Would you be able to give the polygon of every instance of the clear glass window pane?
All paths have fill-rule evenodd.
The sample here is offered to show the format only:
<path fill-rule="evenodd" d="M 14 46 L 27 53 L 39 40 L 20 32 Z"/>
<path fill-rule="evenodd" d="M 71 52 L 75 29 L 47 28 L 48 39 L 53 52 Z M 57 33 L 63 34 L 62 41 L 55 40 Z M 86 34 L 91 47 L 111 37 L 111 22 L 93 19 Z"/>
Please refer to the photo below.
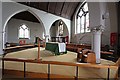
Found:
<path fill-rule="evenodd" d="M 88 11 L 88 4 L 86 2 L 85 5 L 84 4 L 83 9 L 85 12 Z"/>
<path fill-rule="evenodd" d="M 83 15 L 81 18 L 81 25 L 83 25 L 85 21 L 84 19 L 85 19 Z"/>
<path fill-rule="evenodd" d="M 29 38 L 29 33 L 28 29 L 25 29 L 25 38 Z"/>
<path fill-rule="evenodd" d="M 77 21 L 77 25 L 75 30 L 77 30 L 74 32 L 81 33 L 90 32 L 89 27 L 89 18 L 88 7 L 88 3 L 84 3 L 86 4 L 82 4 L 84 5 L 81 7 L 77 17 L 78 18 Z"/>
<path fill-rule="evenodd" d="M 86 16 L 86 20 L 89 20 L 89 13 L 87 13 Z"/>
<path fill-rule="evenodd" d="M 80 21 L 80 17 L 78 17 L 77 22 L 77 33 L 80 33 L 80 24 L 81 26 Z"/>
<path fill-rule="evenodd" d="M 85 24 L 81 25 L 81 33 L 84 33 L 84 25 Z"/>
<path fill-rule="evenodd" d="M 77 22 L 77 24 L 80 24 L 80 17 L 78 17 Z"/>
<path fill-rule="evenodd" d="M 23 24 L 22 27 L 24 29 L 28 28 L 26 26 L 26 25 Z"/>
<path fill-rule="evenodd" d="M 80 33 L 80 24 L 76 25 L 78 26 L 77 29 L 77 33 Z"/>
<path fill-rule="evenodd" d="M 22 38 L 23 38 L 24 34 L 24 31 L 21 27 L 19 30 L 19 37 Z"/>
<path fill-rule="evenodd" d="M 29 30 L 27 26 L 23 24 L 24 25 L 20 26 L 19 31 L 19 38 L 29 38 Z"/>
<path fill-rule="evenodd" d="M 89 13 L 87 13 L 86 18 L 86 32 L 90 32 L 89 25 Z"/>
<path fill-rule="evenodd" d="M 78 15 L 81 16 L 83 15 L 83 13 L 82 9 L 81 9 Z"/>

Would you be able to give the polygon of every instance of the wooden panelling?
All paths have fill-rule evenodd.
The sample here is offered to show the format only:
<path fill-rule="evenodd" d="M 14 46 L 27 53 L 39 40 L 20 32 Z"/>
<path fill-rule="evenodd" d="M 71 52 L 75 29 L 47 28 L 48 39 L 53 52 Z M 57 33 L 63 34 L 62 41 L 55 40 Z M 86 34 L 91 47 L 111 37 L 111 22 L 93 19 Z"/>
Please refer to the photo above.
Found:
<path fill-rule="evenodd" d="M 58 2 L 60 3 L 56 3 L 55 14 L 57 15 L 61 15 L 62 8 L 64 4 L 63 2 Z"/>
<path fill-rule="evenodd" d="M 19 2 L 19 3 L 32 7 L 36 8 L 40 10 L 46 11 L 46 12 L 54 14 L 68 19 L 71 19 L 73 14 L 74 14 L 74 13 L 76 9 L 79 5 L 77 5 L 81 3 L 80 2 L 76 2 L 70 1 L 72 2 Z"/>
<path fill-rule="evenodd" d="M 48 3 L 46 2 L 41 2 L 43 3 L 39 3 L 39 9 L 43 10 L 44 11 L 48 11 Z"/>
<path fill-rule="evenodd" d="M 66 13 L 66 17 L 69 18 L 69 15 L 72 9 L 73 9 L 74 3 L 69 3 L 68 9 Z"/>
<path fill-rule="evenodd" d="M 48 9 L 50 10 L 47 12 L 54 13 L 55 13 L 56 3 L 57 2 L 50 2 L 49 5 Z"/>
<path fill-rule="evenodd" d="M 72 5 L 76 5 L 77 6 L 73 6 L 70 13 L 68 14 L 71 16 L 71 20 L 76 11 L 78 7 L 76 7 L 80 5 L 81 4 L 76 2 Z"/>
<path fill-rule="evenodd" d="M 66 2 L 63 7 L 63 9 L 61 13 L 61 16 L 65 17 L 66 15 L 67 9 L 68 11 L 68 7 L 70 3 L 71 2 Z"/>
<path fill-rule="evenodd" d="M 30 12 L 26 11 L 22 12 L 21 12 L 13 16 L 12 18 L 18 19 L 25 20 L 33 22 L 35 22 L 39 23 L 38 19 L 32 14 Z"/>
<path fill-rule="evenodd" d="M 39 9 L 39 3 L 35 2 L 31 2 L 33 3 L 30 3 L 30 7 L 33 7 Z"/>

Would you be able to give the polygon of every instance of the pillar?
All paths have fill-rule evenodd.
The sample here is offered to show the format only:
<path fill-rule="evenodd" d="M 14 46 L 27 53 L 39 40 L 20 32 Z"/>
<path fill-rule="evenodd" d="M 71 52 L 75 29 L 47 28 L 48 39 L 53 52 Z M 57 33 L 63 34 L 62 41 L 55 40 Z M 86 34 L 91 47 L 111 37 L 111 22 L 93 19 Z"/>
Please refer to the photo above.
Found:
<path fill-rule="evenodd" d="M 101 33 L 103 33 L 99 30 L 100 31 L 94 31 L 92 32 L 93 34 L 92 46 L 92 50 L 95 52 L 96 56 L 96 63 L 100 63 L 100 58 L 101 54 L 100 56 L 101 46 Z"/>
<path fill-rule="evenodd" d="M 94 51 L 96 55 L 96 63 L 100 63 L 101 61 L 100 62 L 101 58 L 101 52 L 100 54 L 101 50 L 101 33 L 104 31 L 105 27 L 106 26 L 100 25 L 96 26 L 90 28 L 93 36 L 92 40 L 91 44 L 92 42 L 92 51 Z"/>

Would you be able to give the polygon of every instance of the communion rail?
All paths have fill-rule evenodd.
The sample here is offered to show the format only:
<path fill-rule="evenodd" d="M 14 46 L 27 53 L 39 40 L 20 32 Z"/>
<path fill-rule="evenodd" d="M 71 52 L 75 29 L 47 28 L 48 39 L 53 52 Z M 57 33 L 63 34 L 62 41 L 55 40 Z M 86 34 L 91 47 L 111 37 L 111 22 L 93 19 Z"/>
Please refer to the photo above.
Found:
<path fill-rule="evenodd" d="M 75 76 L 75 80 L 78 80 L 78 67 L 84 67 L 99 68 L 106 68 L 107 70 L 107 77 L 106 75 L 107 80 L 111 79 L 109 78 L 110 76 L 110 69 L 115 68 L 113 69 L 118 69 L 118 66 L 110 65 L 100 65 L 96 64 L 82 63 L 78 63 L 64 62 L 53 61 L 49 61 L 35 60 L 31 59 L 19 58 L 2 58 L 2 75 L 4 75 L 5 66 L 4 68 L 5 64 L 3 63 L 6 61 L 8 61 L 23 62 L 24 64 L 24 80 L 26 77 L 26 63 L 30 63 L 43 64 L 48 64 L 48 68 L 47 66 L 48 70 L 48 74 L 47 72 L 48 80 L 50 80 L 50 66 L 53 65 L 60 65 L 71 66 L 75 66 L 76 68 L 75 67 L 76 71 Z"/>

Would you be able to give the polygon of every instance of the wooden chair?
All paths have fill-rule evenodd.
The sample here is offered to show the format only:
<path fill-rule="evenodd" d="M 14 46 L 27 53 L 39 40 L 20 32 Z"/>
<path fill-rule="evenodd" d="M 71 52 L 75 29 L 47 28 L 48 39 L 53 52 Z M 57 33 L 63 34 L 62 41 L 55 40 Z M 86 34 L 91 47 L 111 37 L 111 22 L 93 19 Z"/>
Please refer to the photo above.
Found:
<path fill-rule="evenodd" d="M 88 49 L 78 48 L 77 53 L 77 60 L 78 62 L 82 61 L 80 62 L 92 63 L 96 63 L 96 58 L 95 54 L 92 50 Z"/>

